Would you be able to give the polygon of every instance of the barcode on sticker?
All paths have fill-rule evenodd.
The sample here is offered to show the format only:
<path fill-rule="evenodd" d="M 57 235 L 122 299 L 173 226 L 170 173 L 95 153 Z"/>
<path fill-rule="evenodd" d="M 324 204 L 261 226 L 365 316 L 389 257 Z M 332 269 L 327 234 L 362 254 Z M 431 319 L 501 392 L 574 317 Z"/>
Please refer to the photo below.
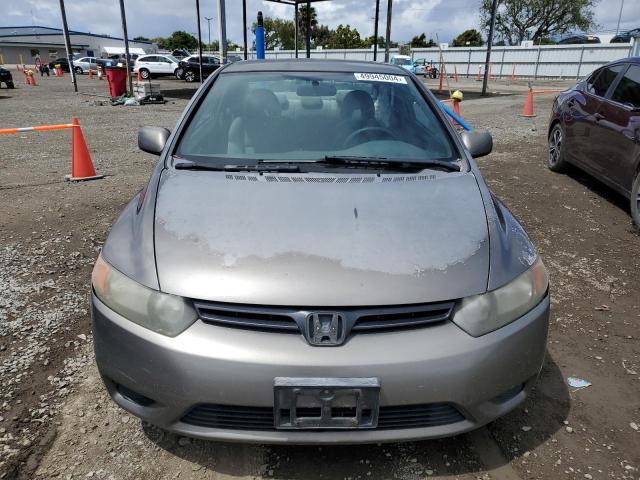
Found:
<path fill-rule="evenodd" d="M 393 83 L 402 84 L 407 84 L 406 78 L 404 76 L 396 75 L 385 74 L 375 73 L 354 73 L 356 80 L 361 81 L 372 81 Z"/>

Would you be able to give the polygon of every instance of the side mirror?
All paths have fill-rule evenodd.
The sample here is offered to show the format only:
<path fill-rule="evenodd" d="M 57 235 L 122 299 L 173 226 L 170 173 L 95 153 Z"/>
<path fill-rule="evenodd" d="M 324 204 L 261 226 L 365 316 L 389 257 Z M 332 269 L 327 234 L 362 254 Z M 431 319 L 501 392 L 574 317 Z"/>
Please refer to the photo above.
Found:
<path fill-rule="evenodd" d="M 143 151 L 156 155 L 160 155 L 171 133 L 168 129 L 160 127 L 146 126 L 141 128 L 138 133 L 138 147 Z"/>
<path fill-rule="evenodd" d="M 493 145 L 493 142 L 491 134 L 485 131 L 464 131 L 461 135 L 463 143 L 474 159 L 475 158 L 485 156 L 491 153 Z"/>

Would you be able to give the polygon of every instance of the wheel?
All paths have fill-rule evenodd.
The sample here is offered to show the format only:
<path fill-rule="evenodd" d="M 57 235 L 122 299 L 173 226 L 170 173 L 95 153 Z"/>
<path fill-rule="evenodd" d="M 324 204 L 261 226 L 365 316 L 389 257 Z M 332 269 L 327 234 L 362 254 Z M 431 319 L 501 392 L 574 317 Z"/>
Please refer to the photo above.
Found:
<path fill-rule="evenodd" d="M 6 82 L 6 84 L 7 88 L 12 89 L 16 88 L 14 87 L 14 83 L 12 81 L 10 82 Z"/>
<path fill-rule="evenodd" d="M 430 71 L 430 76 L 433 80 L 434 79 L 438 78 L 438 69 L 436 68 L 431 68 Z"/>
<path fill-rule="evenodd" d="M 548 144 L 549 142 L 548 168 L 555 172 L 561 172 L 565 170 L 567 165 L 564 156 L 563 146 L 564 134 L 560 124 L 556 123 L 553 127 L 549 135 Z"/>
<path fill-rule="evenodd" d="M 141 78 L 145 79 L 145 80 L 150 78 L 151 76 L 151 74 L 149 70 L 145 68 L 143 68 L 139 70 L 139 71 Z"/>
<path fill-rule="evenodd" d="M 636 227 L 640 229 L 640 171 L 636 172 L 636 173 L 631 192 L 630 207 L 632 219 L 636 226 Z"/>
<path fill-rule="evenodd" d="M 196 79 L 196 77 L 195 72 L 191 71 L 186 71 L 188 72 L 184 72 L 184 78 L 186 82 L 191 83 L 195 81 Z"/>
<path fill-rule="evenodd" d="M 178 69 L 177 67 L 174 73 L 175 77 L 180 80 L 181 79 L 182 79 L 184 72 L 182 68 L 180 66 Z"/>
<path fill-rule="evenodd" d="M 80 67 L 75 67 L 74 70 L 77 75 L 82 75 L 83 73 L 83 69 Z"/>

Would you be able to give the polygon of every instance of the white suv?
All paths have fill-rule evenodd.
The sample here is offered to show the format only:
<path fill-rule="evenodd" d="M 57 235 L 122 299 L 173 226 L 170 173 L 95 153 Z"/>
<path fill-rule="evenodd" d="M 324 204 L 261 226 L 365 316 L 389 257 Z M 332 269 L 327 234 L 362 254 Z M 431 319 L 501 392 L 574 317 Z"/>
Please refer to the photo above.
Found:
<path fill-rule="evenodd" d="M 178 66 L 179 60 L 171 55 L 164 55 L 152 54 L 150 55 L 143 55 L 137 58 L 135 62 L 134 69 L 135 73 L 140 72 L 140 76 L 144 79 L 150 78 L 152 76 L 171 75 L 175 75 Z"/>

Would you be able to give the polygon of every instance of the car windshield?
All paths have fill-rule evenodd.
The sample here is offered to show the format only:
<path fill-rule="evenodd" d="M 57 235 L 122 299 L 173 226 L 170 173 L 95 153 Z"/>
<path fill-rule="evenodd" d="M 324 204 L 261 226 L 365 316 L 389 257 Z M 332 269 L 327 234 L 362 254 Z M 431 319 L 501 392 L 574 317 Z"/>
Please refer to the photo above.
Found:
<path fill-rule="evenodd" d="M 394 64 L 399 65 L 411 65 L 411 60 L 407 58 L 395 58 L 394 60 Z"/>
<path fill-rule="evenodd" d="M 167 58 L 173 62 L 175 63 L 179 63 L 179 60 L 175 57 L 172 55 L 165 55 L 165 58 Z"/>
<path fill-rule="evenodd" d="M 321 160 L 328 156 L 346 156 L 401 160 L 424 161 L 437 160 L 452 161 L 458 158 L 449 134 L 440 120 L 409 78 L 403 75 L 360 73 L 295 73 L 225 73 L 220 75 L 206 94 L 181 137 L 175 155 L 186 158 L 196 157 L 216 162 L 229 163 L 229 159 L 242 159 L 248 163 L 255 163 L 259 160 Z"/>

